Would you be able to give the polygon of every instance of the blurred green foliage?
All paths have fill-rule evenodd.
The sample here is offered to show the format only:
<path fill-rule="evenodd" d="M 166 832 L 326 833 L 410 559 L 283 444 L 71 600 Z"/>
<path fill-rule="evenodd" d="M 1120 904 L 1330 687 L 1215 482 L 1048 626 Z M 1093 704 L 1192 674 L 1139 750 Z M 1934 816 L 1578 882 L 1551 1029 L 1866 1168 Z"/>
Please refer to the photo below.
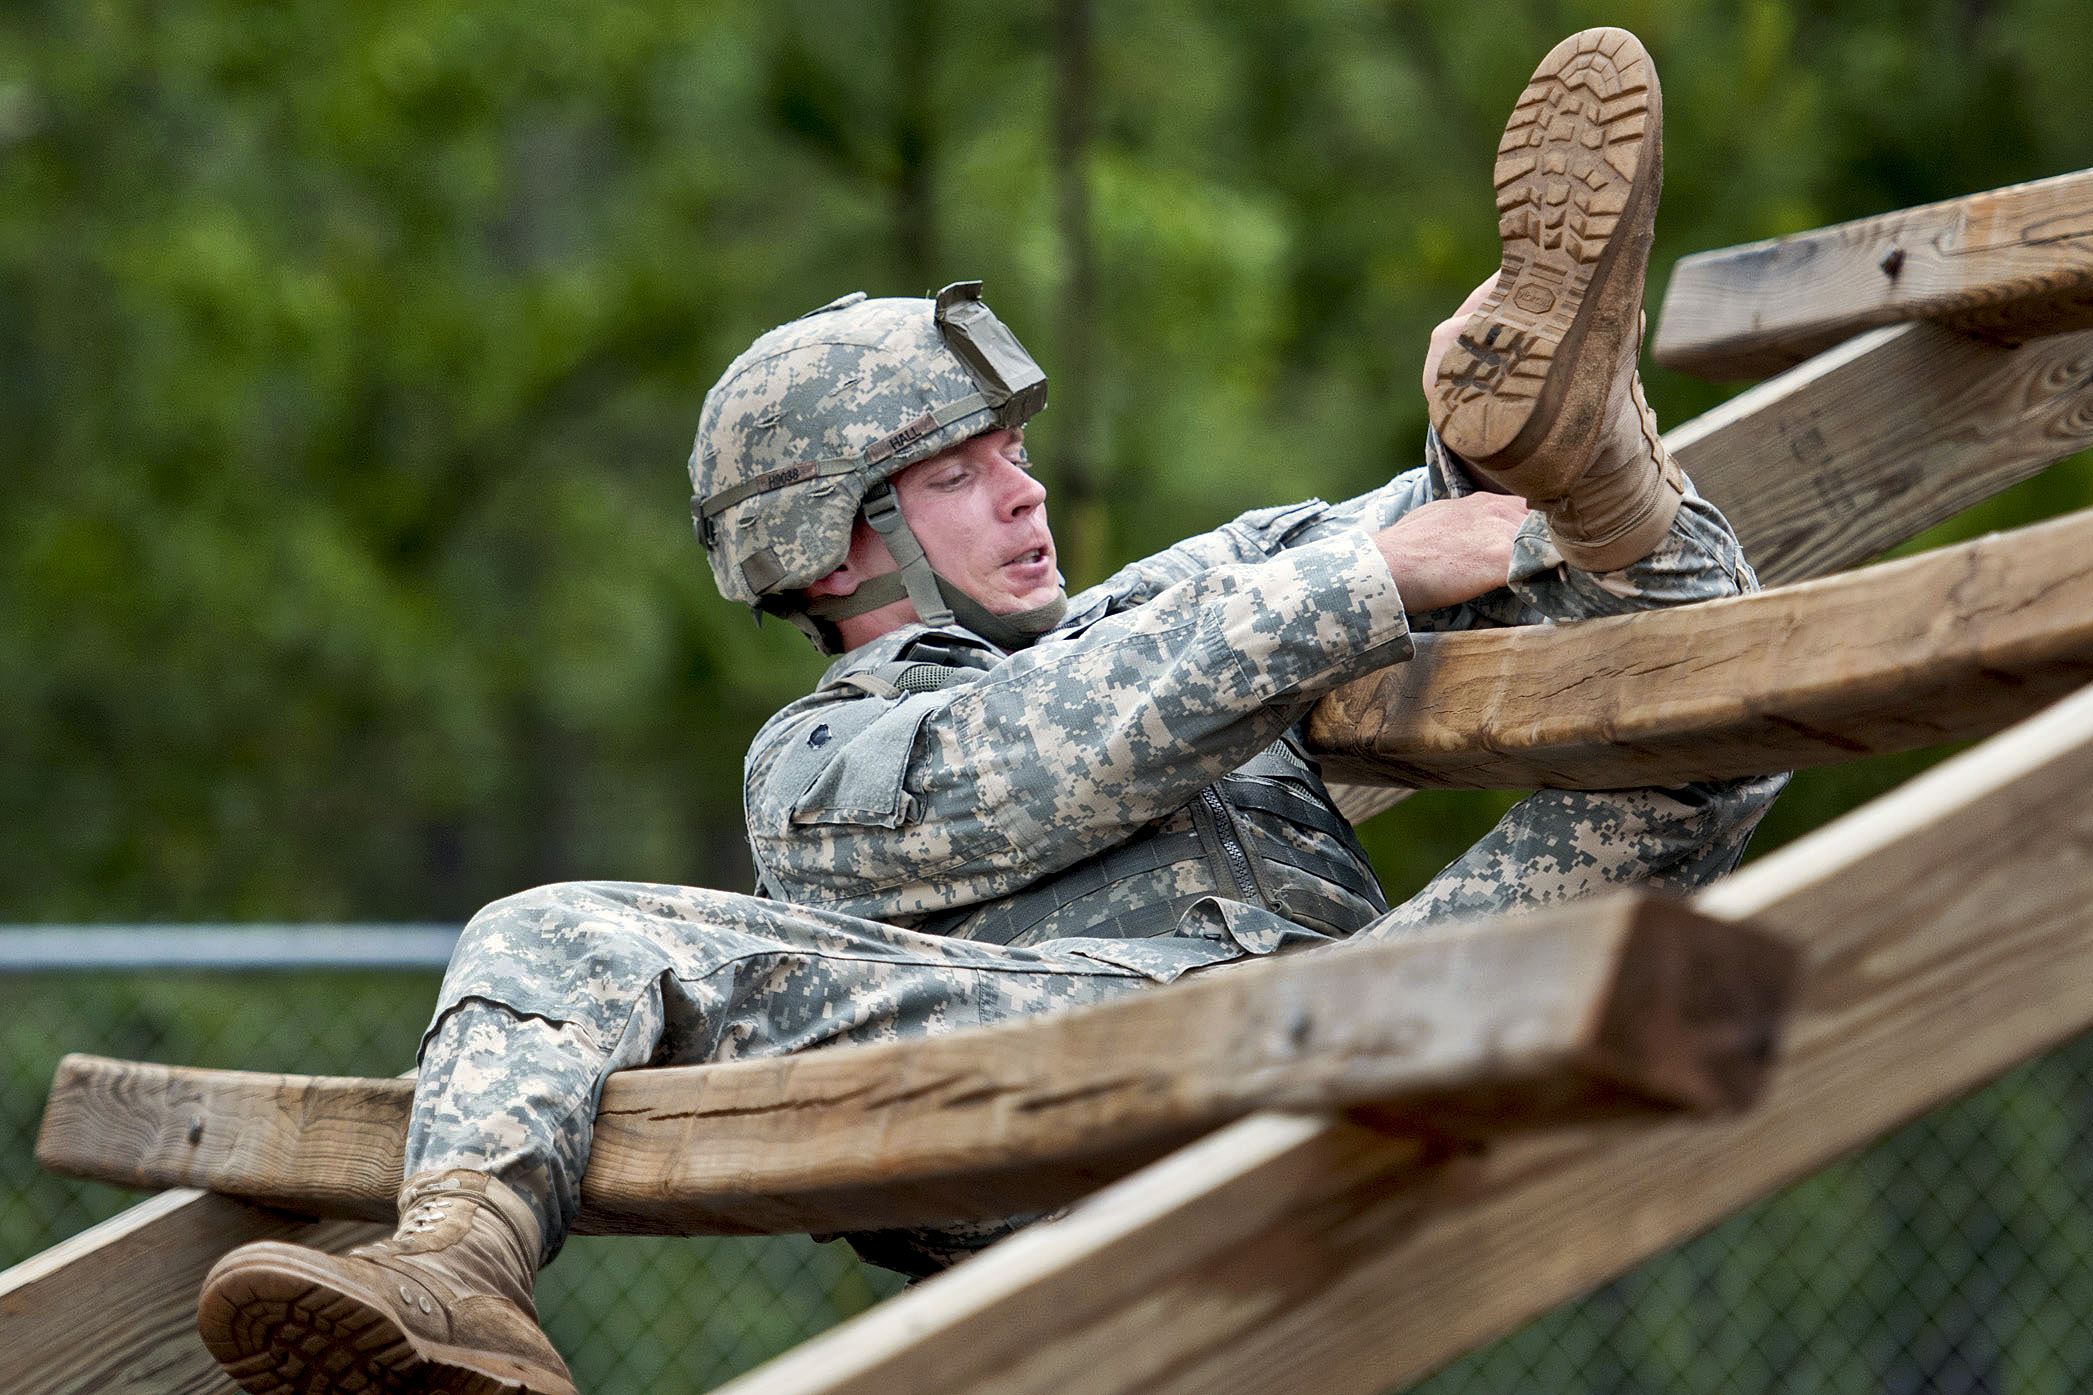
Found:
<path fill-rule="evenodd" d="M 1258 502 L 1355 492 L 1416 460 L 1424 413 L 1413 384 L 1426 332 L 1495 261 L 1487 165 L 1503 115 L 1538 55 L 1573 27 L 1624 22 L 1648 40 L 1666 77 L 1669 175 L 1657 260 L 2093 164 L 2093 55 L 2077 0 L 1706 0 L 1425 5 L 1401 0 L 1272 0 L 1254 7 L 1137 0 L 1097 8 L 1084 108 L 1095 307 L 1066 315 L 1071 251 L 1056 217 L 1056 37 L 1068 0 L 907 0 L 857 6 L 790 0 L 516 6 L 478 0 L 22 1 L 0 11 L 0 920 L 457 917 L 526 883 L 576 875 L 743 885 L 738 758 L 754 725 L 819 671 L 797 636 L 719 602 L 688 532 L 682 464 L 703 388 L 757 331 L 850 289 L 909 294 L 974 275 L 1053 371 L 1064 339 L 1090 347 L 1091 416 L 1037 423 L 1042 460 L 1088 455 L 1104 508 L 1073 559 L 1072 583 Z M 1413 885 L 1475 834 L 1500 797 L 1419 798 L 1369 827 L 1391 887 Z M 1776 841 L 1902 776 L 1909 759 L 1804 777 L 1774 817 Z M 1985 512 L 1990 527 L 2085 501 L 2083 470 Z M 1724 391 L 1656 372 L 1651 392 L 1668 422 L 1711 406 Z"/>

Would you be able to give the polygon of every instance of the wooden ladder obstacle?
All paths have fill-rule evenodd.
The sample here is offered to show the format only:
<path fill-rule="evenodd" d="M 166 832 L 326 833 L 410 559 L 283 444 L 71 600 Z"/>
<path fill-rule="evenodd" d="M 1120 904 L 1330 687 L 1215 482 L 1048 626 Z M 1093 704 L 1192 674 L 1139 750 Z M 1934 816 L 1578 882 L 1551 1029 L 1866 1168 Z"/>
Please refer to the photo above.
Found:
<path fill-rule="evenodd" d="M 930 1041 L 619 1075 L 608 1089 L 584 1196 L 583 1229 L 697 1234 L 841 1229 L 982 1217 L 1088 1199 L 726 1386 L 741 1395 L 826 1392 L 1383 1390 L 1418 1377 L 1934 1106 L 2093 1026 L 2093 623 L 2093 511 L 1859 572 L 1836 574 L 2093 442 L 2093 171 L 1680 262 L 1654 350 L 1659 360 L 1721 378 L 1787 370 L 1667 437 L 1701 490 L 1726 510 L 1771 592 L 1563 627 L 1422 636 L 1415 659 L 1327 698 L 1311 733 L 1355 809 L 1386 803 L 1397 786 L 1626 786 L 1762 772 L 1987 735 L 1990 740 L 1679 904 L 1626 893 L 1532 917 L 1240 966 L 1133 999 Z M 58 1172 L 169 1191 L 0 1274 L 0 1388 L 25 1394 L 232 1391 L 193 1335 L 193 1301 L 204 1270 L 229 1247 L 269 1236 L 340 1249 L 378 1232 L 396 1185 L 406 1083 L 209 1071 L 73 1057 L 60 1066 L 37 1155 Z"/>

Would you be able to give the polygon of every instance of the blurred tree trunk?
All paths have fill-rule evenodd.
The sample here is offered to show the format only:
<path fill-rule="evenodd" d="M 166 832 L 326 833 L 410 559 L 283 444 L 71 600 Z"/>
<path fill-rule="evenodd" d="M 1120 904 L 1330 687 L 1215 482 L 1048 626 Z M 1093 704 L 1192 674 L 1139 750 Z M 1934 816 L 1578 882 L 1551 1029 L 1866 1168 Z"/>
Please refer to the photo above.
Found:
<path fill-rule="evenodd" d="M 928 294 L 955 277 L 941 275 L 935 184 L 937 147 L 932 98 L 934 92 L 939 10 L 938 0 L 904 0 L 897 8 L 894 208 L 896 240 L 905 285 L 911 293 Z"/>
<path fill-rule="evenodd" d="M 1105 531 L 1103 503 L 1092 462 L 1094 449 L 1095 271 L 1088 175 L 1094 84 L 1091 56 L 1093 20 L 1091 0 L 1057 0 L 1054 17 L 1056 67 L 1054 165 L 1058 229 L 1064 257 L 1055 336 L 1060 360 L 1048 367 L 1058 435 L 1054 464 L 1061 566 L 1077 588 L 1100 579 Z"/>

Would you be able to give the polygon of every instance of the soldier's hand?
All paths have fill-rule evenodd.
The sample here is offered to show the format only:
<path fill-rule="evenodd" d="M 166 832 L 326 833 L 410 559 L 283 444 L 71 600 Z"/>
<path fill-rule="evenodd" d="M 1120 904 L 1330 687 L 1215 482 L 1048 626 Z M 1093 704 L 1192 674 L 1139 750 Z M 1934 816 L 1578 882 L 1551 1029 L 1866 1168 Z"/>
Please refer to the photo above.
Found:
<path fill-rule="evenodd" d="M 1528 512 L 1525 501 L 1513 496 L 1481 493 L 1425 503 L 1374 536 L 1410 614 L 1432 610 L 1469 600 L 1506 584 L 1514 539 Z"/>
<path fill-rule="evenodd" d="M 1441 322 L 1431 333 L 1422 374 L 1422 385 L 1427 401 L 1431 401 L 1439 365 L 1444 355 L 1456 342 L 1460 329 L 1479 308 L 1498 280 L 1500 273 L 1494 273 L 1471 291 L 1451 318 Z"/>

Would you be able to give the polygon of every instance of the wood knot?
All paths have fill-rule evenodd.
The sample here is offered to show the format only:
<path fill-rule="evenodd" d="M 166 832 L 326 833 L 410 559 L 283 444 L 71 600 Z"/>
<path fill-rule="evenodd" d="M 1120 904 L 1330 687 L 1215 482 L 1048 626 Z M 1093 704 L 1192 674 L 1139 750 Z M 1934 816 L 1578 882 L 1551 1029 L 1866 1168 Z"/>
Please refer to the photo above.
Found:
<path fill-rule="evenodd" d="M 1879 268 L 1893 281 L 1898 278 L 1905 260 L 1905 252 L 1900 248 L 1893 247 L 1880 261 Z"/>

